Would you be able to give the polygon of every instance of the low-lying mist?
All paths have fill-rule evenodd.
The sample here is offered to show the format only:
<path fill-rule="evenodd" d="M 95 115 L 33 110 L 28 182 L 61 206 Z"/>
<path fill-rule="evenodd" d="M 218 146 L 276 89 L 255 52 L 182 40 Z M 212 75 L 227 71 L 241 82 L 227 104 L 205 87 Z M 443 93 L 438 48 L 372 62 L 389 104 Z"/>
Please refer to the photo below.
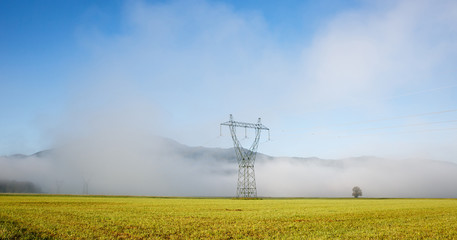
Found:
<path fill-rule="evenodd" d="M 46 193 L 79 194 L 83 193 L 83 185 L 88 184 L 88 194 L 167 196 L 234 196 L 236 192 L 237 165 L 233 149 L 189 147 L 165 138 L 153 137 L 140 143 L 135 141 L 135 148 L 130 141 L 129 148 L 125 147 L 127 143 L 112 145 L 114 141 L 108 141 L 108 145 L 88 140 L 83 143 L 42 152 L 28 157 L 0 157 L 0 174 L 3 179 L 34 182 Z M 360 185 L 364 197 L 423 197 L 428 198 L 457 197 L 455 186 L 457 179 L 457 165 L 453 163 L 427 160 L 392 160 L 370 157 L 364 157 L 336 160 L 327 160 L 316 158 L 277 158 L 259 154 L 256 166 L 256 175 L 258 195 L 265 197 L 351 197 L 351 188 Z"/>

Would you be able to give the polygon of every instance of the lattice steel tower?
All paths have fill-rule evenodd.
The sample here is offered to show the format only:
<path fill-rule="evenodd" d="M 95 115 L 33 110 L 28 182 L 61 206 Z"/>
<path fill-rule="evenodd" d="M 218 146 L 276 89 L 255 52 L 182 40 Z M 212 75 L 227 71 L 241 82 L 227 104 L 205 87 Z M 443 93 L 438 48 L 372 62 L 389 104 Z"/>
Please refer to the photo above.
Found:
<path fill-rule="evenodd" d="M 261 132 L 263 130 L 268 130 L 269 135 L 269 128 L 261 124 L 261 120 L 259 117 L 257 123 L 247 123 L 234 121 L 231 113 L 230 116 L 230 121 L 219 124 L 222 125 L 229 126 L 234 144 L 234 149 L 236 153 L 237 160 L 239 168 L 238 170 L 237 197 L 250 198 L 257 197 L 257 192 L 256 187 L 254 167 L 255 160 L 258 146 Z M 255 129 L 255 137 L 254 141 L 249 149 L 243 148 L 240 142 L 237 137 L 236 132 L 237 127 L 245 129 L 245 135 L 246 137 L 247 128 L 251 128 Z"/>

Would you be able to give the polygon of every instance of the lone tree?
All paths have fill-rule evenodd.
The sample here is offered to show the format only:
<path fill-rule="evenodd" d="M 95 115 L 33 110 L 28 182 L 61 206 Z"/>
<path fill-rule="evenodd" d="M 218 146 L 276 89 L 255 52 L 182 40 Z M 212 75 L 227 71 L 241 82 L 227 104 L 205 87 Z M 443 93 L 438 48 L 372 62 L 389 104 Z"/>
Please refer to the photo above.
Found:
<path fill-rule="evenodd" d="M 354 188 L 353 186 L 352 192 L 352 196 L 354 196 L 355 198 L 359 198 L 357 197 L 362 196 L 362 191 L 360 187 L 356 186 Z"/>

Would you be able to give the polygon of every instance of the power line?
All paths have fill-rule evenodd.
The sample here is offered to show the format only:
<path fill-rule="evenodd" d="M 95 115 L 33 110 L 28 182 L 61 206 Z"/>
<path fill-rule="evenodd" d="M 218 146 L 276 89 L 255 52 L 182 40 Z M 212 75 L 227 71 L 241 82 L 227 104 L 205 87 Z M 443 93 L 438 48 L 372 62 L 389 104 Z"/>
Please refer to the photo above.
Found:
<path fill-rule="evenodd" d="M 380 130 L 387 129 L 402 128 L 411 127 L 422 126 L 438 124 L 446 123 L 450 123 L 457 122 L 457 120 L 450 120 L 446 121 L 442 121 L 430 122 L 421 123 L 409 124 L 399 125 L 380 127 L 369 128 L 359 129 L 354 129 L 354 131 L 359 131 L 357 132 L 363 131 Z M 330 133 L 328 132 L 313 132 L 312 135 L 324 135 Z"/>
<path fill-rule="evenodd" d="M 456 112 L 457 110 L 457 109 L 451 109 L 447 110 L 439 111 L 422 113 L 418 114 L 406 115 L 396 117 L 384 118 L 376 119 L 361 121 L 351 122 L 344 124 L 338 125 L 341 126 L 354 125 L 366 123 L 377 122 L 383 121 L 400 119 L 416 117 L 433 115 L 438 114 L 448 113 L 451 112 Z"/>
<path fill-rule="evenodd" d="M 404 125 L 390 126 L 382 127 L 372 128 L 360 129 L 359 131 L 379 130 L 386 129 L 398 128 L 409 127 L 419 126 L 430 125 L 436 124 L 447 123 L 457 122 L 457 120 L 451 120 L 447 121 L 443 121 L 429 122 L 424 123 L 408 124 Z"/>
<path fill-rule="evenodd" d="M 421 113 L 417 114 L 405 115 L 393 117 L 375 119 L 367 120 L 360 121 L 350 122 L 339 124 L 329 125 L 334 127 L 349 126 L 364 124 L 369 123 L 386 121 L 391 120 L 403 119 L 417 117 L 434 115 L 439 114 L 441 114 L 453 112 L 457 112 L 457 109 L 448 109 L 446 110 L 438 111 Z M 314 127 L 310 127 L 308 131 L 310 130 L 329 127 L 327 126 L 318 126 Z M 284 130 L 280 131 L 283 132 L 288 132 L 290 131 Z M 301 134 L 301 131 L 296 133 Z"/>
<path fill-rule="evenodd" d="M 442 131 L 453 130 L 457 130 L 457 126 L 456 128 L 451 128 L 433 129 L 429 129 L 419 130 L 409 131 L 384 133 L 380 133 L 364 134 L 356 134 L 350 135 L 336 136 L 339 138 L 353 137 L 366 136 L 386 135 L 395 134 L 403 134 L 416 133 L 431 132 Z"/>
<path fill-rule="evenodd" d="M 457 84 L 453 84 L 451 85 L 444 86 L 433 88 L 425 89 L 417 91 L 404 93 L 398 95 L 381 98 L 379 99 L 384 100 L 391 100 L 399 98 L 404 97 L 415 95 L 432 92 L 446 89 L 453 88 L 457 87 Z M 333 107 L 326 109 L 322 109 L 314 111 L 310 111 L 308 112 L 313 112 L 330 111 L 336 109 L 338 109 L 358 106 L 362 105 L 366 106 L 366 102 L 362 101 L 357 101 L 357 103 L 348 104 L 345 106 Z"/>
<path fill-rule="evenodd" d="M 435 88 L 428 89 L 416 91 L 414 92 L 406 93 L 399 95 L 394 96 L 386 98 L 388 100 L 397 98 L 402 97 L 414 95 L 431 92 L 446 89 L 453 88 L 457 87 L 457 84 L 453 84 L 453 85 L 444 86 Z"/>

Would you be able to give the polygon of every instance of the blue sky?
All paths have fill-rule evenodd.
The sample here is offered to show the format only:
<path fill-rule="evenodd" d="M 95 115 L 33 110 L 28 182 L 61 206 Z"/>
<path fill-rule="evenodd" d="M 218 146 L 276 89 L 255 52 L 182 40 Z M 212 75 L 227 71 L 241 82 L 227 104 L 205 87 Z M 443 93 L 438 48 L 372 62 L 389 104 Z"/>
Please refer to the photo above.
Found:
<path fill-rule="evenodd" d="M 456 132 L 457 108 L 456 62 L 457 58 L 457 4 L 453 1 L 361 1 L 207 1 L 0 1 L 0 8 L 0 132 L 0 155 L 19 153 L 29 154 L 58 145 L 60 136 L 88 131 L 110 122 L 114 131 L 125 128 L 162 135 L 192 146 L 231 147 L 231 140 L 227 129 L 219 137 L 219 123 L 226 121 L 231 112 L 236 120 L 254 122 L 259 116 L 271 129 L 272 142 L 262 138 L 259 151 L 276 156 L 314 156 L 326 158 L 340 158 L 364 155 L 401 158 L 427 158 L 457 162 Z M 242 141 L 249 145 L 250 138 Z"/>

